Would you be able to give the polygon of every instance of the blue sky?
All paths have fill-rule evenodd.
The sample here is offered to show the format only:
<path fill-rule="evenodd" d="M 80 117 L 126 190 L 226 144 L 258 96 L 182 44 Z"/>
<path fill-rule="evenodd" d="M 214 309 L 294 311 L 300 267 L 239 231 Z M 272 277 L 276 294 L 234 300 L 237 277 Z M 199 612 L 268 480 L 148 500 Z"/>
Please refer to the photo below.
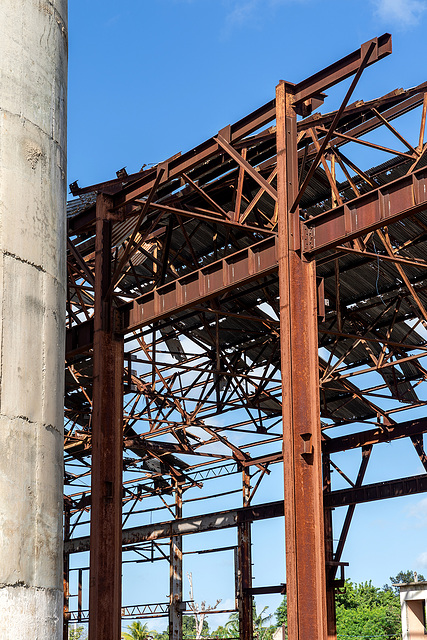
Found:
<path fill-rule="evenodd" d="M 113 178 L 117 170 L 126 165 L 129 173 L 139 170 L 143 164 L 153 164 L 192 147 L 274 97 L 275 86 L 280 79 L 297 82 L 359 47 L 362 42 L 387 31 L 392 33 L 394 54 L 366 71 L 353 98 L 373 99 L 398 87 L 409 88 L 427 79 L 424 67 L 427 0 L 181 0 L 69 0 L 69 104 L 68 183 L 78 179 L 81 186 Z M 358 506 L 343 559 L 351 563 L 347 574 L 356 581 L 371 579 L 379 587 L 400 569 L 414 568 L 427 573 L 427 499 L 421 495 Z M 196 599 L 212 602 L 221 597 L 227 607 L 233 597 L 232 552 L 223 552 L 209 565 L 210 556 L 189 556 L 185 570 L 193 571 Z M 277 552 L 283 544 L 283 526 L 274 521 L 254 526 L 255 585 L 267 585 L 283 581 L 283 559 L 277 560 Z M 423 472 L 411 443 L 401 442 L 375 447 L 366 482 Z M 167 592 L 167 566 L 162 567 L 164 579 L 158 595 L 152 581 L 159 566 L 139 565 L 125 589 L 126 604 L 162 600 Z M 258 499 L 279 499 L 283 488 L 280 474 L 274 473 Z M 234 544 L 234 532 L 223 532 L 211 546 Z M 356 452 L 343 461 L 344 469 L 354 470 Z M 281 598 L 259 599 L 259 605 L 269 604 L 272 612 Z M 188 550 L 198 542 L 188 538 Z"/>
<path fill-rule="evenodd" d="M 144 164 L 157 163 L 181 151 L 187 150 L 274 97 L 275 86 L 280 79 L 298 81 L 355 49 L 364 41 L 388 31 L 394 35 L 394 54 L 366 72 L 357 90 L 357 96 L 375 97 L 401 86 L 412 86 L 424 80 L 421 62 L 424 57 L 424 33 L 427 17 L 426 2 L 417 0 L 123 0 L 69 0 L 70 73 L 69 92 L 69 150 L 68 183 L 78 179 L 83 186 L 115 176 L 115 171 L 126 165 L 129 173 L 138 170 Z"/>

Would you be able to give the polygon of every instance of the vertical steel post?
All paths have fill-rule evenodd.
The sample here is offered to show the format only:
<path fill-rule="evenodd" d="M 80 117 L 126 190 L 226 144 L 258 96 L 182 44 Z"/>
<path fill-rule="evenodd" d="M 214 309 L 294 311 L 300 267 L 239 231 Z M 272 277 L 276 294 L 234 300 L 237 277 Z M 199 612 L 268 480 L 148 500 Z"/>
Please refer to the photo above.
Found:
<path fill-rule="evenodd" d="M 68 640 L 68 629 L 69 607 L 69 553 L 64 552 L 63 559 L 63 640 Z M 68 505 L 66 504 L 64 508 L 64 541 L 69 540 L 70 530 L 70 510 Z"/>
<path fill-rule="evenodd" d="M 332 564 L 334 560 L 333 545 L 333 533 L 332 508 L 324 508 L 324 515 L 325 558 L 326 562 L 326 597 L 327 619 L 327 636 L 328 640 L 337 640 L 336 627 L 336 616 L 335 593 L 334 583 L 336 570 L 336 567 Z M 322 462 L 323 468 L 323 485 L 324 493 L 329 493 L 331 490 L 331 479 L 330 456 L 324 453 Z"/>
<path fill-rule="evenodd" d="M 169 617 L 169 640 L 182 640 L 182 607 L 183 593 L 182 570 L 182 536 L 172 536 L 170 543 L 170 594 Z M 175 516 L 177 519 L 182 517 L 182 489 L 177 485 L 175 492 Z"/>
<path fill-rule="evenodd" d="M 83 570 L 79 567 L 78 574 L 78 612 L 77 616 L 78 622 L 81 622 L 82 616 L 82 584 Z"/>
<path fill-rule="evenodd" d="M 251 544 L 251 522 L 238 523 L 237 529 L 238 531 L 238 546 L 237 550 L 238 560 L 237 564 L 238 586 L 238 603 L 239 625 L 239 634 L 240 640 L 252 640 L 253 636 L 253 599 L 250 590 L 252 586 L 252 567 Z M 250 476 L 248 467 L 243 467 L 242 473 L 243 506 L 249 505 L 250 487 Z"/>
<path fill-rule="evenodd" d="M 107 295 L 111 279 L 111 220 L 109 216 L 111 201 L 108 196 L 101 194 L 97 197 L 96 210 L 95 271 L 95 295 L 93 365 L 92 462 L 91 493 L 89 620 L 89 640 L 119 640 L 121 635 L 121 564 L 122 544 L 121 540 L 122 518 L 123 413 L 123 382 L 124 360 L 123 337 L 115 331 L 116 318 L 111 294 Z"/>
<path fill-rule="evenodd" d="M 297 128 L 292 86 L 281 81 L 276 90 L 279 245 L 280 326 L 283 403 L 283 443 L 284 455 L 286 564 L 288 627 L 289 640 L 325 640 L 327 636 L 326 621 L 326 585 L 321 460 L 320 407 L 319 398 L 317 324 L 316 276 L 315 263 L 305 261 L 300 252 L 300 228 L 298 207 L 293 214 L 290 210 L 298 192 Z"/>

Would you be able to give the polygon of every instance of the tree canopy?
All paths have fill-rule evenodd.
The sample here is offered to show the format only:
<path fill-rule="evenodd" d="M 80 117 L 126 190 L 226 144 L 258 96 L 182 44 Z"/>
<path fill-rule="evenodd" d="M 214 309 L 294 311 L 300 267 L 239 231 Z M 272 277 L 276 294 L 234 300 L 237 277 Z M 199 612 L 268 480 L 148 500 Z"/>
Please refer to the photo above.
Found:
<path fill-rule="evenodd" d="M 398 587 L 393 587 L 393 585 L 404 583 L 410 583 L 415 581 L 415 573 L 411 570 L 406 571 L 401 571 L 395 576 L 390 576 L 391 587 L 389 584 L 384 585 L 384 589 L 389 589 L 393 590 L 396 594 L 400 592 Z M 417 574 L 417 581 L 426 581 L 425 577 L 421 574 Z"/>
<path fill-rule="evenodd" d="M 183 639 L 186 640 L 196 638 L 196 625 L 194 616 L 190 615 L 186 615 L 188 616 L 183 616 Z M 208 624 L 205 619 L 203 622 L 202 632 L 201 637 L 208 637 L 210 632 Z"/>
<path fill-rule="evenodd" d="M 336 593 L 337 634 L 338 640 L 363 637 L 380 639 L 397 640 L 401 638 L 401 617 L 399 593 L 399 589 L 386 584 L 382 589 L 374 586 L 371 581 L 358 584 L 346 580 L 345 587 Z M 390 577 L 390 584 L 414 582 L 414 571 L 401 571 L 395 576 Z M 285 597 L 276 611 L 277 626 L 287 625 L 287 602 Z M 425 581 L 423 574 L 418 574 L 418 581 Z"/>
<path fill-rule="evenodd" d="M 69 629 L 69 640 L 86 640 L 87 636 L 85 635 L 84 634 L 84 630 L 85 631 L 83 626 L 79 626 L 79 627 Z"/>
<path fill-rule="evenodd" d="M 253 632 L 254 640 L 271 640 L 272 637 L 277 627 L 274 625 L 269 624 L 273 614 L 265 615 L 268 608 L 266 605 L 258 614 L 255 603 L 253 601 Z M 239 617 L 238 613 L 232 613 L 229 618 L 225 626 L 219 626 L 216 630 L 212 632 L 212 636 L 216 638 L 239 638 Z"/>
<path fill-rule="evenodd" d="M 152 637 L 153 633 L 148 630 L 147 624 L 142 625 L 142 623 L 138 621 L 133 621 L 128 627 L 129 633 L 125 632 L 122 633 L 122 640 L 147 640 Z"/>
<path fill-rule="evenodd" d="M 344 591 L 336 593 L 337 634 L 338 638 L 360 636 L 380 638 L 386 638 L 390 640 L 398 640 L 401 636 L 401 622 L 399 597 L 393 592 L 388 589 L 381 589 L 373 586 L 371 581 L 358 584 L 354 584 L 347 579 Z"/>
<path fill-rule="evenodd" d="M 370 580 L 359 584 L 346 580 L 344 588 L 337 591 L 336 596 L 337 636 L 339 640 L 366 638 L 397 640 L 401 639 L 401 616 L 398 589 L 387 584 L 380 588 L 374 586 Z M 285 596 L 275 613 L 277 624 L 269 624 L 273 615 L 266 615 L 267 606 L 258 613 L 253 602 L 254 640 L 271 640 L 277 627 L 284 625 L 286 638 L 287 614 L 287 601 Z M 220 626 L 211 632 L 205 619 L 203 626 L 202 637 L 206 638 L 210 636 L 219 639 L 239 637 L 239 615 L 233 612 L 224 626 Z M 130 634 L 123 634 L 123 640 L 146 640 L 150 636 L 156 640 L 168 640 L 169 635 L 167 630 L 162 633 L 151 632 L 139 622 L 129 626 Z M 183 617 L 183 640 L 189 640 L 196 637 L 196 628 L 194 616 L 187 615 Z M 415 575 L 411 569 L 390 577 L 390 584 L 414 582 Z M 425 581 L 423 574 L 418 574 L 418 581 Z M 70 636 L 74 640 L 79 640 L 80 635 Z"/>

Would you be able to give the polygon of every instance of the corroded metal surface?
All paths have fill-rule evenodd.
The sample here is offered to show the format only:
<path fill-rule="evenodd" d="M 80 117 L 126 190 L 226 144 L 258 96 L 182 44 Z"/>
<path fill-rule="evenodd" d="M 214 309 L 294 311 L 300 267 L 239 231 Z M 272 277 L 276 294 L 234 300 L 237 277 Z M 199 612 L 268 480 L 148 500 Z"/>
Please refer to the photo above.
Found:
<path fill-rule="evenodd" d="M 80 487 L 91 477 L 90 456 L 95 445 L 94 407 L 99 363 L 93 363 L 97 326 L 108 308 L 110 339 L 123 340 L 124 362 L 114 368 L 116 379 L 105 396 L 105 416 L 109 415 L 108 397 L 123 383 L 123 416 L 119 441 L 124 450 L 122 496 L 113 503 L 123 509 L 122 545 L 128 557 L 143 562 L 169 558 L 155 540 L 236 526 L 240 533 L 239 563 L 247 570 L 241 592 L 247 604 L 253 594 L 270 588 L 250 584 L 249 522 L 286 513 L 289 638 L 334 638 L 333 594 L 345 544 L 356 503 L 424 491 L 427 460 L 422 441 L 427 425 L 417 412 L 424 404 L 427 304 L 427 222 L 425 121 L 427 112 L 426 83 L 405 91 L 399 89 L 374 100 L 350 102 L 363 69 L 391 52 L 391 38 L 386 34 L 299 84 L 279 83 L 278 97 L 187 153 L 177 155 L 155 167 L 82 189 L 73 184 L 74 201 L 69 204 L 69 279 L 66 387 L 66 507 L 71 519 L 66 553 L 90 549 L 89 538 L 79 532 L 87 525 L 96 491 Z M 414 450 L 414 476 L 368 485 L 363 480 L 373 447 L 408 437 Z M 107 219 L 111 234 L 106 287 L 101 308 L 96 291 L 95 249 L 104 245 L 95 224 L 97 192 L 108 194 Z M 285 503 L 255 506 L 258 488 L 284 459 Z M 330 113 L 317 110 L 326 99 L 324 89 L 353 76 L 340 108 Z M 219 512 L 204 507 L 199 516 L 185 516 L 192 500 L 214 500 L 228 494 L 236 508 Z M 358 448 L 362 457 L 356 478 L 336 464 L 335 453 Z M 400 132 L 399 117 L 412 113 L 416 140 L 409 140 Z M 333 532 L 331 508 L 340 505 L 348 511 L 341 531 Z M 367 134 L 384 130 L 396 140 L 395 148 L 372 141 Z M 182 495 L 182 518 L 162 520 L 165 508 L 174 515 L 175 495 Z M 249 623 L 241 603 L 241 635 L 248 637 Z M 385 153 L 385 162 L 373 167 L 371 151 Z M 143 513 L 154 515 L 159 522 L 141 525 Z M 178 546 L 172 549 L 172 561 L 179 574 Z M 179 604 L 179 587 L 171 582 L 171 594 Z M 243 469 L 246 481 L 235 489 L 237 478 Z M 176 610 L 174 633 L 179 640 L 179 616 Z M 226 493 L 220 483 L 225 476 L 231 480 Z M 359 149 L 357 164 L 352 158 L 355 146 Z M 237 498 L 243 491 L 245 508 Z M 349 484 L 345 490 L 335 480 Z"/>

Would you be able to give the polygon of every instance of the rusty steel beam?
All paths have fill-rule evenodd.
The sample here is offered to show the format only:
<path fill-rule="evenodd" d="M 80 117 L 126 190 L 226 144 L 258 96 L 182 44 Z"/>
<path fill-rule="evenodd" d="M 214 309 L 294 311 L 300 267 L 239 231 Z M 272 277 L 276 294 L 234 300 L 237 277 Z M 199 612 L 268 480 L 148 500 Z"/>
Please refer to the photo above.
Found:
<path fill-rule="evenodd" d="M 283 449 L 284 453 L 286 566 L 287 587 L 288 631 L 290 640 L 326 640 L 326 586 L 321 468 L 321 438 L 318 369 L 316 262 L 306 262 L 299 254 L 299 208 L 290 213 L 298 192 L 298 169 L 295 94 L 292 86 L 281 81 L 276 90 L 279 247 L 280 325 L 281 367 L 283 394 Z"/>
<path fill-rule="evenodd" d="M 70 568 L 69 555 L 64 553 L 63 558 L 63 629 L 63 640 L 68 640 L 68 631 L 69 609 L 69 599 L 70 595 L 69 586 L 69 570 Z M 67 505 L 65 505 L 64 512 L 64 540 L 69 539 L 70 529 L 70 511 Z"/>
<path fill-rule="evenodd" d="M 346 506 L 368 502 L 422 493 L 427 491 L 427 474 L 421 474 L 372 484 L 359 487 L 353 487 L 332 492 L 327 496 L 325 496 L 325 506 L 328 508 L 335 508 L 341 506 Z"/>
<path fill-rule="evenodd" d="M 361 60 L 356 73 L 341 105 L 335 114 L 334 119 L 321 142 L 317 149 L 317 154 L 306 174 L 301 185 L 297 191 L 294 201 L 291 206 L 290 211 L 295 212 L 312 177 L 313 177 L 317 167 L 323 156 L 326 148 L 336 128 L 348 102 L 371 56 L 375 49 L 375 41 L 371 41 L 367 43 L 368 47 L 361 51 Z M 325 161 L 324 166 L 325 171 L 328 172 L 328 168 Z M 337 192 L 338 198 L 340 193 Z"/>
<path fill-rule="evenodd" d="M 237 606 L 239 618 L 239 636 L 240 640 L 252 640 L 253 636 L 253 599 L 250 590 L 252 586 L 252 564 L 251 541 L 251 521 L 239 522 L 237 528 L 237 578 L 236 582 L 237 590 Z M 250 474 L 248 469 L 243 468 L 242 473 L 243 505 L 247 506 L 249 502 L 250 492 Z"/>
<path fill-rule="evenodd" d="M 276 238 L 272 237 L 262 241 L 215 262 L 141 296 L 134 301 L 123 311 L 124 321 L 123 329 L 130 332 L 156 321 L 169 317 L 200 303 L 213 298 L 265 276 L 277 270 L 277 253 Z"/>
<path fill-rule="evenodd" d="M 277 251 L 277 238 L 270 237 L 191 273 L 142 295 L 120 309 L 121 316 L 120 325 L 122 332 L 131 332 L 154 321 L 163 319 L 213 298 L 275 272 L 278 268 Z M 66 357 L 70 358 L 90 349 L 93 341 L 93 318 L 66 330 Z"/>
<path fill-rule="evenodd" d="M 171 589 L 169 631 L 172 640 L 182 639 L 182 535 L 236 526 L 238 530 L 238 589 L 240 637 L 244 640 L 252 639 L 252 597 L 258 590 L 252 587 L 250 531 L 252 521 L 286 514 L 289 640 L 335 638 L 332 607 L 326 607 L 325 538 L 332 537 L 331 524 L 324 515 L 324 505 L 329 515 L 331 507 L 425 491 L 427 475 L 364 486 L 323 494 L 321 479 L 321 455 L 356 447 L 421 433 L 426 425 L 406 423 L 331 439 L 321 440 L 319 399 L 315 254 L 339 246 L 343 242 L 427 208 L 427 169 L 420 170 L 301 224 L 296 203 L 298 188 L 297 164 L 298 160 L 296 113 L 305 114 L 324 97 L 323 90 L 360 71 L 362 59 L 368 66 L 391 52 L 391 37 L 387 34 L 365 44 L 357 51 L 297 85 L 281 82 L 277 89 L 276 99 L 181 157 L 180 153 L 156 168 L 131 177 L 124 189 L 122 180 L 102 184 L 102 189 L 111 190 L 111 196 L 98 196 L 96 214 L 95 301 L 94 318 L 72 328 L 67 334 L 67 352 L 69 357 L 94 347 L 93 420 L 92 520 L 91 537 L 66 541 L 66 554 L 91 549 L 90 618 L 90 640 L 119 639 L 121 545 L 165 537 L 171 539 Z M 178 502 L 174 521 L 121 531 L 123 418 L 122 413 L 123 375 L 123 334 L 174 315 L 254 281 L 279 270 L 285 463 L 285 501 L 250 508 L 249 463 L 243 460 L 244 508 L 184 519 Z M 278 197 L 279 239 L 272 237 L 166 284 L 166 261 L 158 279 L 161 286 L 115 311 L 112 303 L 111 256 L 111 226 L 126 213 L 121 208 L 152 192 L 154 201 L 158 186 L 172 185 L 208 159 L 226 153 L 274 198 Z M 274 188 L 236 149 L 236 144 L 274 118 L 277 114 L 278 187 Z M 70 221 L 70 231 L 77 230 L 94 222 L 95 207 Z M 236 220 L 217 220 L 207 211 L 200 208 L 193 217 L 238 227 Z M 193 216 L 192 212 L 145 201 L 147 207 L 158 207 L 178 216 Z M 90 279 L 91 272 L 73 244 L 69 247 L 80 269 Z M 162 258 L 168 255 L 170 236 L 163 245 Z M 188 180 L 200 191 L 194 173 Z M 153 353 L 153 389 L 157 364 Z M 333 563 L 330 544 L 326 565 Z M 255 460 L 265 462 L 265 455 Z"/>
<path fill-rule="evenodd" d="M 66 359 L 68 359 L 79 354 L 80 353 L 85 352 L 92 347 L 94 335 L 94 320 L 92 318 L 74 326 L 66 330 Z"/>
<path fill-rule="evenodd" d="M 248 590 L 252 596 L 257 595 L 266 595 L 274 593 L 278 593 L 284 595 L 286 594 L 286 584 L 283 583 L 279 585 L 266 586 L 262 587 L 253 587 Z"/>
<path fill-rule="evenodd" d="M 122 619 L 151 619 L 163 617 L 167 617 L 168 613 L 169 603 L 151 603 L 149 604 L 131 605 L 122 607 Z M 89 610 L 81 610 L 79 611 L 74 611 L 70 612 L 70 622 L 88 622 L 89 618 Z"/>
<path fill-rule="evenodd" d="M 185 153 L 176 155 L 150 170 L 128 176 L 129 183 L 123 188 L 123 180 L 116 179 L 83 188 L 77 188 L 73 190 L 73 196 L 81 195 L 95 191 L 101 191 L 113 193 L 119 191 L 115 200 L 116 206 L 120 206 L 149 192 L 155 182 L 158 166 L 166 169 L 161 185 L 167 180 L 181 177 L 182 173 L 186 173 L 201 163 L 218 153 L 219 146 L 213 137 Z M 275 116 L 275 100 L 273 99 L 233 124 L 223 128 L 219 133 L 231 143 L 236 142 L 274 120 Z"/>
<path fill-rule="evenodd" d="M 94 276 L 92 272 L 89 268 L 85 261 L 78 250 L 74 245 L 74 244 L 68 236 L 67 241 L 67 247 L 70 252 L 73 256 L 77 264 L 86 278 L 90 285 L 94 286 Z"/>
<path fill-rule="evenodd" d="M 183 598 L 182 565 L 182 536 L 172 536 L 170 539 L 170 593 L 169 616 L 169 640 L 182 640 L 182 610 Z M 175 492 L 175 515 L 176 519 L 182 519 L 182 492 L 181 488 L 177 486 Z"/>
<path fill-rule="evenodd" d="M 89 633 L 91 640 L 121 640 L 121 591 L 122 485 L 123 395 L 123 337 L 115 332 L 115 315 L 110 296 L 106 297 L 111 278 L 111 222 L 108 218 L 108 211 L 111 206 L 110 197 L 100 194 L 97 199 L 96 214 L 95 279 L 94 351 L 92 434 L 91 513 L 90 544 Z"/>
<path fill-rule="evenodd" d="M 334 248 L 341 244 L 382 227 L 407 218 L 427 208 L 427 168 L 424 167 L 354 199 L 301 223 L 302 249 L 305 256 L 311 258 L 317 254 Z"/>
<path fill-rule="evenodd" d="M 220 134 L 215 139 L 228 155 L 235 160 L 240 167 L 244 170 L 257 182 L 259 186 L 275 200 L 277 200 L 277 192 L 267 180 L 265 180 L 255 168 L 251 166 L 249 162 L 243 158 L 239 152 L 234 149 Z"/>
<path fill-rule="evenodd" d="M 297 104 L 323 92 L 332 86 L 351 76 L 357 72 L 364 57 L 365 53 L 373 43 L 374 47 L 365 66 L 369 66 L 392 53 L 392 39 L 390 34 L 386 33 L 365 43 L 357 50 L 294 86 L 294 104 Z"/>
<path fill-rule="evenodd" d="M 327 620 L 327 640 L 337 640 L 336 621 L 335 584 L 334 582 L 335 570 L 331 565 L 334 560 L 333 545 L 333 530 L 332 509 L 324 509 L 324 532 L 325 554 L 326 576 L 326 598 Z M 324 495 L 331 493 L 331 471 L 330 456 L 325 453 L 322 457 L 323 479 L 323 487 Z"/>
<path fill-rule="evenodd" d="M 328 456 L 334 453 L 342 452 L 351 449 L 369 447 L 376 444 L 387 443 L 406 437 L 415 438 L 427 433 L 427 418 L 421 418 L 397 424 L 382 425 L 372 429 L 360 432 L 332 438 L 327 437 L 323 432 L 322 449 L 323 456 Z M 239 463 L 242 467 L 248 467 L 256 465 L 276 463 L 283 459 L 283 453 L 278 451 L 277 452 L 246 460 L 240 460 Z M 86 508 L 91 506 L 91 499 L 90 495 L 86 495 L 85 500 L 77 505 L 77 508 Z M 170 443 L 162 443 L 162 447 L 166 447 L 172 451 L 181 450 L 178 445 L 174 445 Z M 86 455 L 91 455 L 91 447 L 87 446 L 79 452 Z M 138 442 L 131 439 L 125 439 L 126 446 L 130 447 Z"/>
<path fill-rule="evenodd" d="M 220 148 L 215 138 L 211 138 L 184 154 L 180 153 L 150 170 L 131 175 L 126 178 L 128 184 L 123 187 L 123 179 L 116 179 L 82 188 L 73 188 L 73 195 L 77 196 L 96 191 L 114 193 L 114 207 L 120 207 L 148 193 L 156 180 L 158 168 L 162 168 L 165 172 L 160 184 L 174 178 L 180 178 L 183 172 L 186 173 L 199 164 L 207 160 L 219 152 Z M 366 66 L 368 66 L 390 54 L 392 50 L 390 34 L 384 34 L 364 44 L 357 50 L 308 78 L 295 85 L 295 98 L 297 103 L 302 103 L 320 94 L 326 89 L 340 82 L 357 71 L 364 53 L 373 41 L 374 47 Z M 235 123 L 224 127 L 219 133 L 226 141 L 232 144 L 249 135 L 270 122 L 276 117 L 276 100 L 273 99 Z M 74 223 L 74 228 L 78 228 L 79 224 L 76 216 Z M 85 224 L 88 217 L 86 213 Z"/>
<path fill-rule="evenodd" d="M 333 559 L 337 562 L 341 561 L 342 554 L 355 510 L 355 504 L 351 504 L 348 508 L 342 527 L 340 536 Z M 372 445 L 362 448 L 362 459 L 361 463 L 354 487 L 361 487 L 362 485 L 372 450 Z M 325 509 L 330 515 L 332 517 L 332 509 Z M 335 572 L 338 567 L 336 565 Z"/>
<path fill-rule="evenodd" d="M 278 501 L 265 504 L 194 516 L 148 525 L 144 525 L 123 530 L 122 544 L 125 545 L 171 537 L 235 527 L 240 522 L 250 522 L 283 516 L 283 501 Z M 69 540 L 64 543 L 65 553 L 78 553 L 90 550 L 90 540 L 89 536 Z"/>
<path fill-rule="evenodd" d="M 423 103 L 423 99 L 424 93 L 427 87 L 427 83 L 423 83 L 414 88 L 403 92 L 397 90 L 381 98 L 360 104 L 359 102 L 348 106 L 344 111 L 343 117 L 370 109 L 371 105 L 375 105 L 378 109 L 384 104 L 393 104 L 380 114 L 389 121 L 400 117 Z M 363 122 L 346 131 L 347 135 L 358 138 L 367 134 L 381 126 L 381 121 L 371 112 Z M 299 122 L 297 126 L 298 132 L 309 127 L 315 127 L 321 125 L 329 125 L 333 119 L 335 112 L 332 112 L 321 117 L 317 114 Z M 341 138 L 333 136 L 329 145 L 336 148 L 346 143 Z M 310 159 L 316 152 L 315 144 L 309 143 L 305 159 Z M 304 151 L 302 148 L 299 152 L 299 157 L 304 157 Z"/>
<path fill-rule="evenodd" d="M 324 454 L 330 454 L 361 447 L 387 442 L 405 437 L 415 436 L 427 432 L 427 418 L 421 418 L 401 423 L 379 427 L 373 429 L 324 440 L 322 444 L 322 450 Z"/>
<path fill-rule="evenodd" d="M 284 507 L 283 500 L 260 505 L 201 515 L 124 529 L 122 533 L 122 546 L 160 539 L 236 527 L 239 522 L 252 522 L 284 516 Z M 330 492 L 324 499 L 325 507 L 332 508 L 396 497 L 421 493 L 427 491 L 427 474 L 414 476 Z M 64 553 L 69 554 L 90 551 L 90 536 L 80 537 L 64 541 Z"/>

